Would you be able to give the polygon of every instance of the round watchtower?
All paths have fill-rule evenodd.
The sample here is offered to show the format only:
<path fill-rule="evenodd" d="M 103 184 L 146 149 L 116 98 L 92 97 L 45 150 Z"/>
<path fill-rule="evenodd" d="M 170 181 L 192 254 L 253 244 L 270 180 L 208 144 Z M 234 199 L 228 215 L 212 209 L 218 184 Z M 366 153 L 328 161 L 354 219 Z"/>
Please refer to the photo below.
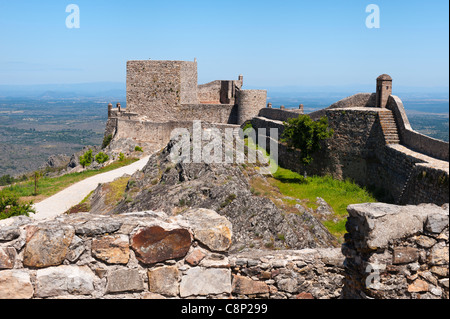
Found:
<path fill-rule="evenodd" d="M 382 74 L 377 78 L 376 95 L 376 107 L 382 108 L 386 108 L 389 96 L 392 94 L 392 77 L 386 74 Z"/>
<path fill-rule="evenodd" d="M 237 103 L 238 107 L 237 114 L 237 124 L 241 125 L 254 117 L 258 116 L 260 110 L 266 107 L 267 94 L 267 90 L 239 90 L 237 96 Z"/>

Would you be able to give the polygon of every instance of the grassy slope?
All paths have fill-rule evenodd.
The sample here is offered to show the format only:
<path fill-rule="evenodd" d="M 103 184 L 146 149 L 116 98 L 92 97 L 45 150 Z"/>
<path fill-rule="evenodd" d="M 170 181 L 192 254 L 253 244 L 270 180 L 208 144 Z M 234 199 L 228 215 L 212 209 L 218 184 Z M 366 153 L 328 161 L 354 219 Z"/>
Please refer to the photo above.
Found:
<path fill-rule="evenodd" d="M 305 181 L 304 177 L 299 174 L 280 167 L 274 175 L 271 183 L 279 189 L 282 194 L 288 196 L 302 200 L 309 208 L 317 208 L 315 203 L 318 196 L 322 198 L 334 209 L 335 216 L 331 216 L 330 220 L 323 221 L 323 223 L 334 236 L 341 237 L 345 232 L 345 224 L 348 213 L 346 207 L 351 204 L 370 202 L 374 202 L 377 200 L 365 189 L 360 187 L 350 180 L 340 181 L 328 176 L 321 177 L 317 176 L 308 177 Z"/>
<path fill-rule="evenodd" d="M 0 195 L 13 196 L 18 197 L 23 201 L 28 201 L 33 200 L 34 202 L 38 202 L 53 195 L 66 188 L 80 181 L 92 176 L 103 173 L 125 166 L 129 165 L 138 160 L 134 158 L 128 158 L 122 161 L 118 161 L 111 164 L 100 169 L 94 170 L 88 170 L 77 173 L 72 173 L 57 177 L 41 177 L 38 182 L 38 194 L 34 194 L 34 179 L 32 178 L 27 181 L 23 182 L 4 188 L 0 191 Z"/>

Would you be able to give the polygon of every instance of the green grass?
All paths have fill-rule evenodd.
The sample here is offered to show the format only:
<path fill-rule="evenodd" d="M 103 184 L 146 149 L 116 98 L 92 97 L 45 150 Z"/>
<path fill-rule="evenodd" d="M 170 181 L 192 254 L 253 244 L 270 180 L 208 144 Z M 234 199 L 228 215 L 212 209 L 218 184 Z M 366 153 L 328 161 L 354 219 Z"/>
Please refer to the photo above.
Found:
<path fill-rule="evenodd" d="M 27 181 L 16 184 L 5 188 L 0 191 L 0 194 L 18 197 L 24 200 L 29 200 L 33 197 L 37 197 L 41 200 L 51 196 L 68 187 L 80 181 L 92 176 L 110 171 L 131 164 L 138 160 L 135 158 L 127 158 L 122 161 L 118 161 L 111 164 L 100 169 L 83 171 L 83 172 L 67 174 L 59 177 L 41 177 L 38 181 L 38 194 L 35 194 L 34 183 L 34 179 L 32 178 Z"/>
<path fill-rule="evenodd" d="M 278 188 L 283 195 L 299 199 L 305 201 L 307 206 L 316 210 L 317 206 L 316 201 L 318 196 L 322 198 L 333 208 L 335 215 L 331 217 L 338 221 L 329 220 L 323 221 L 324 226 L 334 235 L 339 238 L 345 234 L 345 224 L 348 214 L 347 209 L 348 205 L 360 203 L 373 202 L 377 200 L 364 188 L 362 188 L 350 180 L 336 180 L 329 176 L 312 176 L 305 179 L 303 176 L 290 170 L 279 167 L 277 171 L 273 176 L 272 184 Z"/>
<path fill-rule="evenodd" d="M 328 176 L 321 177 L 317 176 L 308 177 L 306 180 L 302 175 L 283 168 L 279 167 L 273 177 L 277 180 L 276 184 L 280 190 L 284 195 L 303 199 L 307 199 L 311 202 L 315 202 L 317 197 L 321 197 L 334 209 L 338 216 L 342 216 L 347 215 L 347 206 L 351 204 L 369 202 L 375 202 L 376 200 L 366 189 L 362 188 L 350 180 L 341 181 Z"/>

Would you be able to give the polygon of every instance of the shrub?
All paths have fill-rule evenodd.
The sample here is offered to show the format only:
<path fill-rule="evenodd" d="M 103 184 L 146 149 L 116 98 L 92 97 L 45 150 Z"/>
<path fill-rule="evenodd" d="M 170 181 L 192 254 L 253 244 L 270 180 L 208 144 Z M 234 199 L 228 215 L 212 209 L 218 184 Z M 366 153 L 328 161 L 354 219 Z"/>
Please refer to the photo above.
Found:
<path fill-rule="evenodd" d="M 102 149 L 107 148 L 105 147 L 109 146 L 110 143 L 112 139 L 112 134 L 109 135 L 104 137 L 102 145 Z"/>
<path fill-rule="evenodd" d="M 135 151 L 143 152 L 143 149 L 139 146 L 135 146 Z"/>
<path fill-rule="evenodd" d="M 0 186 L 3 186 L 12 184 L 15 180 L 14 178 L 9 175 L 4 175 L 0 177 Z"/>
<path fill-rule="evenodd" d="M 83 167 L 84 168 L 90 166 L 93 161 L 92 151 L 90 148 L 88 151 L 81 156 L 79 158 L 80 163 Z"/>
<path fill-rule="evenodd" d="M 36 213 L 36 211 L 32 208 L 33 202 L 24 203 L 24 204 L 20 203 L 18 198 L 14 196 L 0 195 L 0 220 L 9 218 L 15 216 L 21 216 L 19 215 L 29 216 L 29 213 Z"/>
<path fill-rule="evenodd" d="M 121 162 L 125 160 L 125 155 L 121 152 L 119 155 L 119 161 L 121 161 Z"/>
<path fill-rule="evenodd" d="M 102 152 L 99 152 L 95 157 L 95 161 L 100 164 L 102 164 L 109 160 L 109 156 L 106 154 Z"/>

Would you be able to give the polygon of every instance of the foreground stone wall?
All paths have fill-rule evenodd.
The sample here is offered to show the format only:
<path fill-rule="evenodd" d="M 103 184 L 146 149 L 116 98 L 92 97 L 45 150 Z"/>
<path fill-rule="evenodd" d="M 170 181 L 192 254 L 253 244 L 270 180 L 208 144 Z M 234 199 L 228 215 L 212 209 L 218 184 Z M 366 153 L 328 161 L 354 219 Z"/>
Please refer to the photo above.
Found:
<path fill-rule="evenodd" d="M 94 215 L 83 213 L 59 217 L 52 221 L 38 223 L 27 217 L 19 217 L 0 223 L 0 299 L 18 298 L 22 299 L 39 298 L 94 298 L 99 299 L 122 298 L 262 298 L 338 298 L 341 292 L 343 275 L 343 257 L 338 249 L 330 249 L 294 251 L 256 251 L 229 256 L 227 251 L 231 244 L 232 231 L 230 222 L 213 211 L 198 208 L 171 218 L 163 213 L 151 212 L 133 213 L 111 216 Z"/>
<path fill-rule="evenodd" d="M 345 256 L 346 276 L 344 281 L 343 298 L 372 299 L 449 299 L 449 240 L 449 208 L 448 204 L 442 207 L 430 204 L 417 206 L 397 206 L 379 203 L 352 205 L 348 207 L 349 216 L 346 227 L 348 231 L 342 250 Z"/>
<path fill-rule="evenodd" d="M 304 299 L 399 299 L 449 299 L 448 267 L 449 263 L 449 205 L 398 206 L 380 203 L 349 205 L 348 231 L 342 248 L 293 250 L 257 250 L 247 249 L 235 254 L 227 254 L 232 238 L 232 225 L 227 219 L 213 211 L 204 209 L 192 209 L 173 218 L 159 212 L 145 212 L 106 216 L 83 213 L 59 217 L 51 221 L 37 222 L 27 217 L 18 217 L 0 222 L 0 299 L 72 298 L 99 299 L 225 298 Z"/>

